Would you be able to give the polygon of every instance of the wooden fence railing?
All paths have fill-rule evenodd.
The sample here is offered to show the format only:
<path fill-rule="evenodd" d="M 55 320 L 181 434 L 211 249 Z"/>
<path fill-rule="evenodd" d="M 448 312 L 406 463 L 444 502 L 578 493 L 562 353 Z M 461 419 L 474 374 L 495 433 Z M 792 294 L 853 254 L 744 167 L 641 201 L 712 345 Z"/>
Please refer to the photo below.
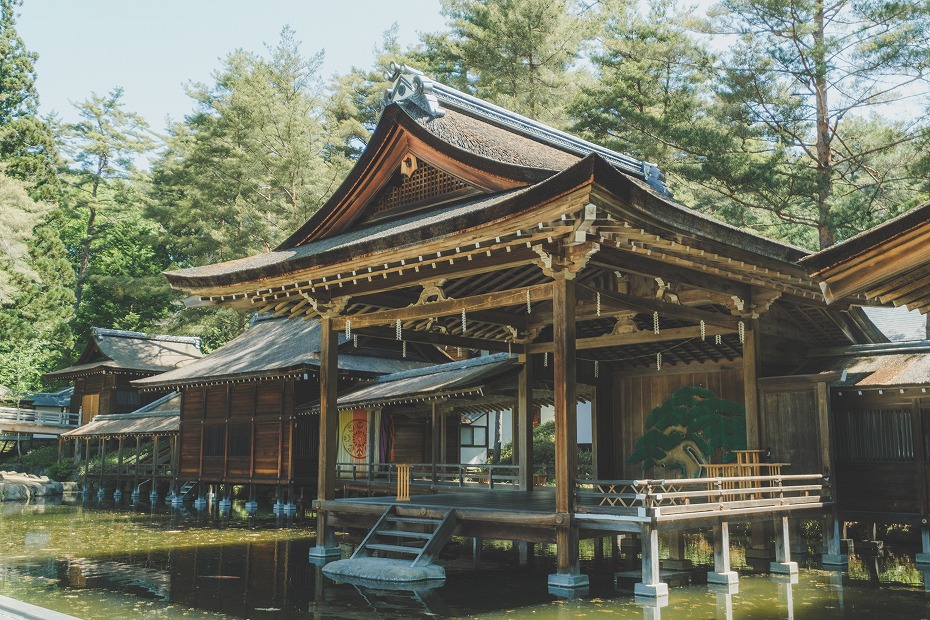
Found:
<path fill-rule="evenodd" d="M 27 409 L 0 407 L 0 422 L 13 422 L 25 424 L 32 424 L 41 426 L 74 428 L 80 425 L 80 414 L 68 412 L 49 412 Z"/>
<path fill-rule="evenodd" d="M 725 512 L 729 514 L 750 514 L 754 512 L 783 511 L 816 507 L 832 501 L 829 489 L 822 474 L 802 474 L 798 475 L 725 477 L 658 480 L 576 480 L 576 499 L 578 512 L 631 515 L 671 520 L 692 518 Z"/>
<path fill-rule="evenodd" d="M 409 468 L 411 484 L 416 485 L 433 484 L 463 487 L 482 487 L 493 488 L 498 487 L 515 488 L 519 486 L 519 467 L 514 465 L 461 464 L 402 464 Z M 399 463 L 389 463 L 369 464 L 365 463 L 337 463 L 336 470 L 337 479 L 362 481 L 367 480 L 392 483 L 397 481 Z M 545 476 L 544 470 L 540 470 L 539 476 Z"/>

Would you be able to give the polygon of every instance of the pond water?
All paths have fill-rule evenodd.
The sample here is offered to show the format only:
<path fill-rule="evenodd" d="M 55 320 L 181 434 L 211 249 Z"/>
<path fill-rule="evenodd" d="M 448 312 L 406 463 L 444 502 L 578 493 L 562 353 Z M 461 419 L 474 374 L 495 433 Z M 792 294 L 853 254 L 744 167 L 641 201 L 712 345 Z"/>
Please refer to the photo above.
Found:
<path fill-rule="evenodd" d="M 842 575 L 804 567 L 796 583 L 766 574 L 754 574 L 738 547 L 731 555 L 734 566 L 741 574 L 738 594 L 726 594 L 699 583 L 671 587 L 667 607 L 639 600 L 614 586 L 613 573 L 626 569 L 599 555 L 595 560 L 593 545 L 584 545 L 582 571 L 592 576 L 589 594 L 568 601 L 548 593 L 545 579 L 555 566 L 551 548 L 542 548 L 522 567 L 511 544 L 485 542 L 476 566 L 469 539 L 454 539 L 441 554 L 448 575 L 443 586 L 418 592 L 377 590 L 332 582 L 308 561 L 308 549 L 314 542 L 311 520 L 282 523 L 270 515 L 249 520 L 234 508 L 232 518 L 220 519 L 205 513 L 96 508 L 90 505 L 31 505 L 9 504 L 0 506 L 0 594 L 87 619 L 174 618 L 384 618 L 439 617 L 492 618 L 727 618 L 868 619 L 930 617 L 930 605 L 924 591 L 924 574 L 917 570 L 911 556 L 887 553 L 878 557 L 852 557 L 849 573 Z M 698 564 L 710 562 L 710 546 L 700 536 L 688 536 L 686 555 Z M 350 552 L 353 539 L 341 539 L 345 554 Z M 697 582 L 707 569 L 700 566 L 694 570 Z"/>

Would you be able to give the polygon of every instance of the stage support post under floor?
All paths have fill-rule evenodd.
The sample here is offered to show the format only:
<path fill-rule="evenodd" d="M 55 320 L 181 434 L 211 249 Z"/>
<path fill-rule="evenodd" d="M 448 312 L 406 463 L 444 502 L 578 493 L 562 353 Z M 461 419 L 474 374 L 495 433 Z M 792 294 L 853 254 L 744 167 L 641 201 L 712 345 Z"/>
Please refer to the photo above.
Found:
<path fill-rule="evenodd" d="M 794 575 L 798 573 L 798 567 L 796 562 L 791 561 L 790 541 L 789 530 L 789 517 L 783 516 L 775 519 L 775 547 L 776 557 L 775 561 L 770 563 L 770 571 L 773 573 Z"/>
<path fill-rule="evenodd" d="M 738 573 L 731 570 L 729 554 L 730 550 L 729 531 L 729 525 L 727 521 L 721 519 L 713 528 L 714 546 L 714 570 L 707 573 L 707 579 L 709 584 L 719 584 L 734 585 L 738 583 Z"/>

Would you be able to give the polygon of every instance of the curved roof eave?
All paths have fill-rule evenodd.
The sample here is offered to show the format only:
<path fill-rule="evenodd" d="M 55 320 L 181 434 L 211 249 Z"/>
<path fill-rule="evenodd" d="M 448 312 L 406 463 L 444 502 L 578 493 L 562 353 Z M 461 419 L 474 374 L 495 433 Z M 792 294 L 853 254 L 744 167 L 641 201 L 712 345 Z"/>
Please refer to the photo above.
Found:
<path fill-rule="evenodd" d="M 392 103 L 385 107 L 369 142 L 361 156 L 340 185 L 332 195 L 308 221 L 278 246 L 275 250 L 287 250 L 326 236 L 327 223 L 344 205 L 346 198 L 377 162 L 398 128 L 437 151 L 479 170 L 523 184 L 533 184 L 551 175 L 558 171 L 521 166 L 500 162 L 478 155 L 445 142 L 412 119 L 400 104 Z"/>

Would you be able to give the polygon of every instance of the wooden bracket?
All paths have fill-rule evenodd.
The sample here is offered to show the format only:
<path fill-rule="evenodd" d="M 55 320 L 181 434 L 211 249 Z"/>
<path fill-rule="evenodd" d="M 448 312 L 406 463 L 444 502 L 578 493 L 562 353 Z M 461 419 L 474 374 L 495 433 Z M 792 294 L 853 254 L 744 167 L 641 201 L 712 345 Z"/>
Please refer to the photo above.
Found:
<path fill-rule="evenodd" d="M 437 302 L 446 301 L 453 298 L 447 297 L 442 287 L 448 280 L 443 278 L 436 281 L 425 283 L 418 299 L 413 306 L 418 306 Z"/>

